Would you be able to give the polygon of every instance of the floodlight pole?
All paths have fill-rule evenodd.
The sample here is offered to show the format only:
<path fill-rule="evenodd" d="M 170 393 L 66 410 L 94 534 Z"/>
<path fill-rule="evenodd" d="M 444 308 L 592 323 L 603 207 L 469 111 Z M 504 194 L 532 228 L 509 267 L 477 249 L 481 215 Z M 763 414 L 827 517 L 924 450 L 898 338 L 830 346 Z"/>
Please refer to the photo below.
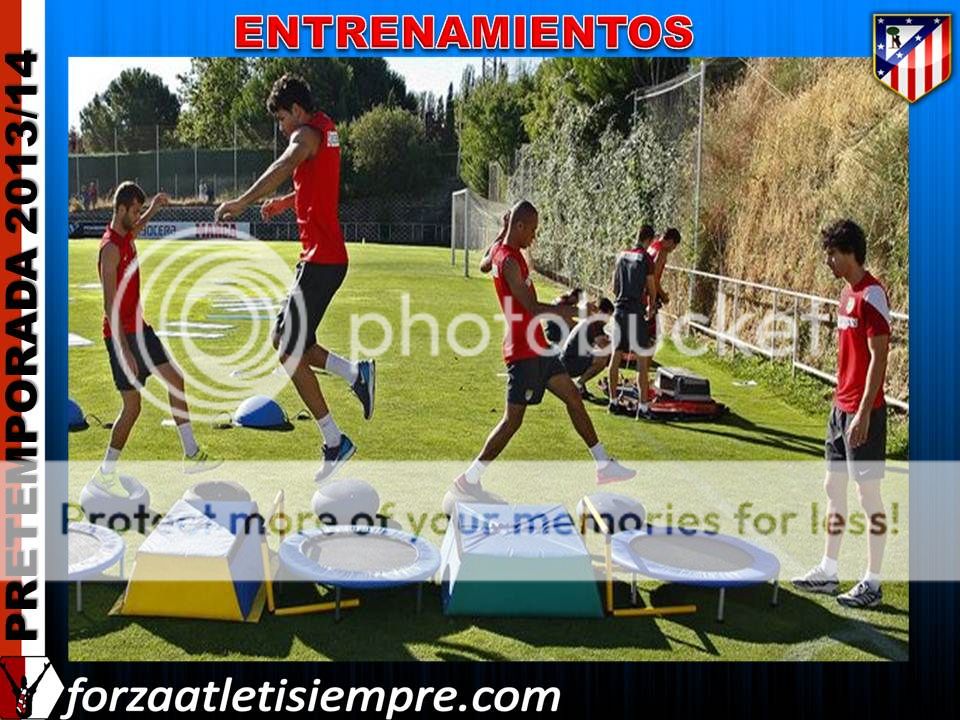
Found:
<path fill-rule="evenodd" d="M 194 178 L 195 194 L 199 199 L 200 193 L 200 186 L 198 172 L 198 148 L 195 140 L 194 151 Z"/>
<path fill-rule="evenodd" d="M 155 127 L 155 141 L 156 163 L 156 192 L 160 193 L 160 157 L 159 134 L 159 126 L 158 123 Z"/>

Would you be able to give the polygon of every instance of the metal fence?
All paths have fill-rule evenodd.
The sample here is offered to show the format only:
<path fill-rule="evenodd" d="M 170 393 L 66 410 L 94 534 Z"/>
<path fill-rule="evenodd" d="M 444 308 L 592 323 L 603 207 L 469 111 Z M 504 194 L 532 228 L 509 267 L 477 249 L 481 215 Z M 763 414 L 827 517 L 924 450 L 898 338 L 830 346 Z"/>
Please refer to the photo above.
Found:
<path fill-rule="evenodd" d="M 663 308 L 662 313 L 684 324 L 682 329 L 688 328 L 713 338 L 718 356 L 738 352 L 761 355 L 773 361 L 789 361 L 794 374 L 798 370 L 832 384 L 836 384 L 836 316 L 837 300 L 783 288 L 668 264 L 664 282 L 674 290 L 673 296 L 684 300 L 683 313 Z M 886 403 L 904 411 L 909 411 L 907 354 L 909 334 L 909 315 L 891 310 L 891 341 Z M 708 293 L 712 294 L 712 311 L 707 315 L 697 310 L 692 289 L 695 285 L 699 298 Z"/>
<path fill-rule="evenodd" d="M 196 198 L 212 200 L 225 195 L 235 195 L 239 189 L 248 185 L 275 159 L 282 148 L 276 134 L 271 138 L 250 137 L 235 127 L 232 142 L 223 147 L 187 145 L 178 141 L 174 128 L 157 125 L 148 127 L 126 128 L 112 132 L 112 144 L 100 138 L 94 151 L 75 146 L 68 157 L 69 168 L 68 187 L 70 195 L 86 207 L 110 196 L 118 183 L 124 180 L 135 180 L 149 194 L 165 192 L 178 199 Z"/>

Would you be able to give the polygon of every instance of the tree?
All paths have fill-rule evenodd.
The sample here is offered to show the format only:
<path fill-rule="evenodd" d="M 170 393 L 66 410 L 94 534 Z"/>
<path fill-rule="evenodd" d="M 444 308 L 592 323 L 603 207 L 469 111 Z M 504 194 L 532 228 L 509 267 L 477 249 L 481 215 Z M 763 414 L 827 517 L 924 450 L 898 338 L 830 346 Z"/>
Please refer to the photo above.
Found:
<path fill-rule="evenodd" d="M 114 132 L 116 131 L 117 147 L 124 151 L 148 150 L 156 146 L 156 126 L 160 126 L 161 142 L 168 145 L 173 141 L 174 130 L 180 114 L 180 104 L 177 98 L 163 82 L 161 78 L 140 68 L 125 69 L 111 82 L 103 93 L 97 95 L 80 111 L 80 121 L 85 149 L 89 152 L 105 152 L 114 150 Z"/>
<path fill-rule="evenodd" d="M 456 103 L 453 83 L 451 82 L 448 87 L 445 109 L 444 122 L 443 147 L 447 149 L 455 149 L 457 142 L 455 109 Z"/>
<path fill-rule="evenodd" d="M 423 122 L 415 115 L 400 108 L 382 105 L 374 108 L 349 125 L 347 136 L 349 140 L 349 157 L 355 185 L 351 194 L 356 195 L 400 194 L 425 185 L 433 179 L 431 169 L 435 167 L 434 157 L 435 149 L 426 140 Z"/>
<path fill-rule="evenodd" d="M 523 122 L 523 116 L 529 111 L 529 96 L 533 82 L 528 78 L 522 78 L 515 82 L 502 81 L 482 83 L 473 87 L 469 95 L 461 100 L 458 106 L 460 118 L 461 177 L 471 189 L 485 195 L 487 190 L 489 162 L 498 162 L 504 170 L 509 170 L 516 152 L 528 139 Z"/>
<path fill-rule="evenodd" d="M 234 123 L 237 113 L 237 102 L 251 75 L 249 62 L 241 58 L 192 58 L 190 72 L 181 77 L 181 98 L 186 108 L 181 116 L 177 131 L 179 137 L 183 143 L 211 148 L 220 147 L 231 147 L 233 143 Z"/>
<path fill-rule="evenodd" d="M 535 74 L 535 89 L 531 102 L 531 111 L 525 119 L 525 128 L 533 139 L 553 125 L 555 111 L 561 96 L 574 100 L 578 105 L 595 109 L 595 126 L 590 134 L 595 139 L 610 122 L 620 130 L 627 130 L 633 110 L 633 95 L 639 90 L 658 84 L 683 73 L 690 66 L 687 58 L 568 58 L 550 58 L 539 65 Z"/>
<path fill-rule="evenodd" d="M 417 107 L 416 98 L 407 92 L 403 78 L 391 70 L 382 58 L 262 57 L 248 60 L 240 58 L 205 58 L 192 60 L 191 70 L 183 79 L 182 95 L 188 107 L 178 132 L 183 141 L 209 146 L 230 147 L 233 143 L 234 124 L 236 124 L 239 145 L 260 147 L 273 143 L 274 119 L 268 114 L 265 104 L 275 80 L 285 73 L 295 73 L 305 78 L 311 87 L 315 105 L 339 123 L 349 122 L 379 104 L 396 105 L 414 112 Z"/>

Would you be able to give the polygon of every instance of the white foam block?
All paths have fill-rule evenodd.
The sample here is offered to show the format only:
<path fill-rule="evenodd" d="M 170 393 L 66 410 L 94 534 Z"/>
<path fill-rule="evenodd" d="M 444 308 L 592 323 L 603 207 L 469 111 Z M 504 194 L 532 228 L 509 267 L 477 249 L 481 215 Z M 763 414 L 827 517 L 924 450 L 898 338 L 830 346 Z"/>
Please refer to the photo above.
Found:
<path fill-rule="evenodd" d="M 184 321 L 175 321 L 166 323 L 166 327 L 172 327 L 205 330 L 224 330 L 233 329 L 233 325 L 215 323 L 211 323 Z"/>
<path fill-rule="evenodd" d="M 90 340 L 72 332 L 68 334 L 68 347 L 83 347 L 92 346 L 94 343 Z"/>
<path fill-rule="evenodd" d="M 175 331 L 161 330 L 156 332 L 157 337 L 173 337 L 190 338 L 213 339 L 218 339 L 224 337 L 224 333 L 209 332 Z"/>

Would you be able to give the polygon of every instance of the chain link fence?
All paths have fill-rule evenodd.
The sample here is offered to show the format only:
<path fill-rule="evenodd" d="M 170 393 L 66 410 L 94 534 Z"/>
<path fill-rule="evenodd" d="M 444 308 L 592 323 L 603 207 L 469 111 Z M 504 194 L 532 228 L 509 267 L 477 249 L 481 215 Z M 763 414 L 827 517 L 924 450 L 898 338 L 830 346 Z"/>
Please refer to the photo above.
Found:
<path fill-rule="evenodd" d="M 875 83 L 862 59 L 710 59 L 665 83 L 636 91 L 627 128 L 615 127 L 603 102 L 590 108 L 564 98 L 552 129 L 518 151 L 506 178 L 492 168 L 488 197 L 511 203 L 525 197 L 540 209 L 540 228 L 534 254 L 538 270 L 566 283 L 607 293 L 616 252 L 632 244 L 639 223 L 652 222 L 656 228 L 677 227 L 684 236 L 667 276 L 674 315 L 702 317 L 692 329 L 719 340 L 718 350 L 724 349 L 724 331 L 733 323 L 744 333 L 754 333 L 770 315 L 832 315 L 839 286 L 823 265 L 818 242 L 818 229 L 835 217 L 854 217 L 868 236 L 868 263 L 889 285 L 894 324 L 887 381 L 895 404 L 905 408 L 908 396 L 907 235 L 907 123 L 904 105 Z M 836 358 L 835 333 L 829 331 L 814 349 L 805 335 L 788 347 L 796 368 L 822 377 L 832 376 Z M 825 112 L 829 107 L 848 107 L 842 119 Z M 748 351 L 748 345 L 727 342 L 728 349 Z M 802 321 L 797 332 L 811 332 Z"/>

